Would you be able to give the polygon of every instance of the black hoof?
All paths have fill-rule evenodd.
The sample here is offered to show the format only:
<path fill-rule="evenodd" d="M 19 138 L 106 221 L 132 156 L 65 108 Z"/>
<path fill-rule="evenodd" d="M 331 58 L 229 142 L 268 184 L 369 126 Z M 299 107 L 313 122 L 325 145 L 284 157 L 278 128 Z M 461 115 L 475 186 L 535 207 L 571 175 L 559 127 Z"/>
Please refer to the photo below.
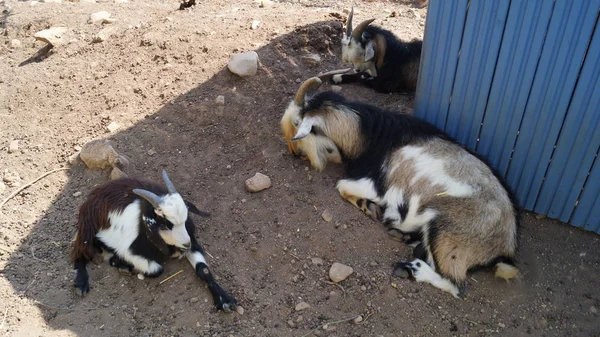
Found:
<path fill-rule="evenodd" d="M 225 312 L 230 312 L 236 309 L 237 307 L 237 301 L 233 297 L 228 294 L 224 292 L 218 296 L 215 296 L 214 301 L 215 306 L 217 310 L 221 310 Z"/>
<path fill-rule="evenodd" d="M 388 229 L 387 234 L 393 239 L 399 241 L 403 241 L 404 235 L 399 231 L 397 229 L 391 228 L 392 229 Z"/>
<path fill-rule="evenodd" d="M 393 276 L 403 278 L 409 278 L 413 275 L 412 272 L 413 272 L 412 265 L 410 262 L 398 262 L 400 263 L 396 263 L 394 267 Z"/>
<path fill-rule="evenodd" d="M 76 277 L 74 285 L 74 292 L 79 296 L 85 296 L 89 291 L 89 287 L 88 276 L 86 275 L 79 275 L 79 273 Z"/>

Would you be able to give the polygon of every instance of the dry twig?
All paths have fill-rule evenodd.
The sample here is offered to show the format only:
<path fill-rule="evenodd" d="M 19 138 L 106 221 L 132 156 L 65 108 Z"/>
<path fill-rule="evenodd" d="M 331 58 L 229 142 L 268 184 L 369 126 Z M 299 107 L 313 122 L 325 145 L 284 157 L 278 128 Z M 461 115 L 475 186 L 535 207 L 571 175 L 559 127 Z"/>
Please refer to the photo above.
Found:
<path fill-rule="evenodd" d="M 170 279 L 183 272 L 183 270 L 179 270 L 179 271 L 175 273 L 170 276 L 169 276 L 163 280 L 159 282 L 159 285 L 161 285 Z"/>
<path fill-rule="evenodd" d="M 302 337 L 306 337 L 310 335 L 314 332 L 320 329 L 328 326 L 342 323 L 346 322 L 351 321 L 357 318 L 360 315 L 354 315 L 352 317 L 340 320 L 328 322 L 324 323 L 313 329 L 308 333 L 302 336 Z"/>
<path fill-rule="evenodd" d="M 5 199 L 0 203 L 0 209 L 11 199 L 15 196 L 17 195 L 24 190 L 38 181 L 51 174 L 60 171 L 64 170 L 68 170 L 71 168 L 59 168 L 45 173 L 39 177 L 28 183 L 24 185 L 12 193 Z"/>

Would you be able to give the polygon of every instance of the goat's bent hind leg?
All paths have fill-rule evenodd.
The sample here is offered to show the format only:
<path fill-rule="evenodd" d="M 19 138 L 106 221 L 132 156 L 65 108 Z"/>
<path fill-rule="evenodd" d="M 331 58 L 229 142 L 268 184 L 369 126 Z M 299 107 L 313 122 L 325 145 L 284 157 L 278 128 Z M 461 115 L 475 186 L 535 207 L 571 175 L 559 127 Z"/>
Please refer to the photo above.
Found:
<path fill-rule="evenodd" d="M 362 178 L 357 180 L 349 179 L 343 179 L 338 182 L 337 188 L 341 196 L 356 207 L 375 220 L 380 220 L 382 216 L 380 208 L 377 203 L 379 199 L 377 195 L 373 181 L 368 178 Z"/>
<path fill-rule="evenodd" d="M 204 281 L 205 281 L 213 297 L 214 304 L 218 310 L 222 310 L 228 312 L 237 308 L 237 301 L 217 284 L 212 275 L 208 267 L 201 247 L 192 235 L 192 246 L 190 251 L 186 252 L 186 257 L 195 269 L 196 275 Z"/>

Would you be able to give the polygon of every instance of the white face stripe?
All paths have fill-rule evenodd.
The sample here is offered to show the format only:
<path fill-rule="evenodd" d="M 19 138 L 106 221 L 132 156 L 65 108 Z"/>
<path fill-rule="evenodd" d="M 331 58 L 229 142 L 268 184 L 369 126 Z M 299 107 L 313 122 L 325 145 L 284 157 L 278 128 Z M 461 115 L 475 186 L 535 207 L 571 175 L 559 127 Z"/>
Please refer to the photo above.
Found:
<path fill-rule="evenodd" d="M 294 137 L 295 140 L 299 140 L 304 138 L 309 135 L 311 130 L 313 126 L 317 120 L 313 117 L 304 117 L 298 129 L 296 134 Z"/>
<path fill-rule="evenodd" d="M 173 228 L 170 230 L 160 230 L 159 234 L 167 244 L 182 248 L 185 245 L 189 245 L 191 239 L 190 238 L 185 227 L 185 223 L 187 220 L 188 214 L 188 210 L 183 199 L 179 193 L 165 195 L 161 200 L 160 209 L 164 217 L 173 224 Z"/>

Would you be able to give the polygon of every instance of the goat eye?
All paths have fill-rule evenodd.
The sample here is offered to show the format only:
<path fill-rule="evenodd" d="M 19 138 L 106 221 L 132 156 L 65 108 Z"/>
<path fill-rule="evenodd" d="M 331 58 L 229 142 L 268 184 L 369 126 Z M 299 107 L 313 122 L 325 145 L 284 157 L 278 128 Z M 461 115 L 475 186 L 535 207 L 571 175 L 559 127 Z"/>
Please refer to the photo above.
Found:
<path fill-rule="evenodd" d="M 326 148 L 326 150 L 329 154 L 333 153 L 333 149 L 329 148 Z"/>

